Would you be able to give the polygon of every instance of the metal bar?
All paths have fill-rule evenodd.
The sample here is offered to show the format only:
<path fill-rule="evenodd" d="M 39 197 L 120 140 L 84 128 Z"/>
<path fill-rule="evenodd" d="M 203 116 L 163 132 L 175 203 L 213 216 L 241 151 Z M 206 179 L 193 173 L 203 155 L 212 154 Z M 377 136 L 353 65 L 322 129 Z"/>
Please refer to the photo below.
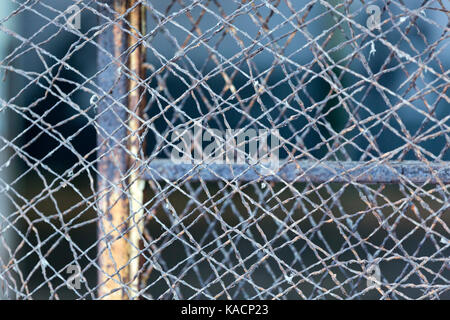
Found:
<path fill-rule="evenodd" d="M 106 69 L 98 75 L 98 85 L 108 94 L 100 97 L 97 108 L 99 115 L 97 122 L 98 166 L 98 208 L 99 216 L 98 227 L 99 272 L 98 279 L 99 283 L 98 296 L 103 299 L 128 299 L 128 291 L 125 286 L 130 282 L 129 273 L 129 246 L 126 231 L 128 227 L 129 209 L 129 200 L 125 193 L 127 181 L 125 177 L 128 166 L 128 159 L 126 147 L 122 142 L 126 140 L 128 133 L 125 124 L 128 118 L 128 114 L 123 106 L 127 103 L 126 95 L 127 91 L 127 78 L 120 71 L 126 62 L 127 37 L 124 31 L 125 24 L 123 19 L 116 20 L 118 16 L 124 14 L 126 9 L 126 1 L 118 0 L 108 0 L 99 2 L 98 7 L 99 12 L 115 23 L 100 18 L 99 25 L 110 23 L 108 27 L 98 35 L 98 44 L 104 50 L 99 50 L 97 60 L 99 70 Z"/>
<path fill-rule="evenodd" d="M 129 67 L 132 73 L 129 85 L 128 105 L 131 111 L 131 115 L 129 121 L 129 136 L 128 147 L 132 155 L 130 166 L 131 173 L 130 178 L 131 212 L 130 225 L 130 268 L 131 290 L 132 298 L 139 298 L 140 270 L 142 263 L 140 251 L 142 247 L 142 243 L 144 228 L 143 193 L 144 191 L 145 181 L 141 180 L 141 167 L 139 159 L 144 157 L 144 140 L 142 136 L 142 126 L 143 110 L 145 107 L 145 92 L 143 86 L 138 83 L 145 78 L 145 72 L 143 66 L 145 58 L 145 47 L 137 42 L 140 37 L 138 33 L 145 34 L 145 6 L 138 4 L 139 0 L 129 0 L 129 8 L 134 8 L 129 14 L 129 19 L 132 33 L 129 37 L 129 48 L 134 48 L 130 54 Z"/>
<path fill-rule="evenodd" d="M 205 181 L 214 181 L 221 180 L 230 181 L 234 180 L 246 182 L 259 180 L 264 181 L 306 182 L 323 183 L 337 182 L 342 183 L 351 182 L 365 184 L 381 183 L 389 184 L 409 182 L 419 184 L 427 183 L 434 184 L 440 183 L 445 184 L 450 184 L 450 163 L 448 162 L 426 164 L 418 161 L 390 162 L 383 164 L 376 163 L 372 164 L 365 162 L 345 162 L 325 161 L 321 162 L 307 161 L 301 161 L 286 163 L 281 162 L 277 168 L 270 168 L 274 173 L 268 174 L 268 170 L 260 165 L 236 164 L 206 164 L 198 165 L 194 164 L 178 163 L 163 159 L 157 159 L 150 162 L 144 177 L 148 179 L 175 181 L 179 180 L 188 181 L 197 181 L 201 179 Z"/>

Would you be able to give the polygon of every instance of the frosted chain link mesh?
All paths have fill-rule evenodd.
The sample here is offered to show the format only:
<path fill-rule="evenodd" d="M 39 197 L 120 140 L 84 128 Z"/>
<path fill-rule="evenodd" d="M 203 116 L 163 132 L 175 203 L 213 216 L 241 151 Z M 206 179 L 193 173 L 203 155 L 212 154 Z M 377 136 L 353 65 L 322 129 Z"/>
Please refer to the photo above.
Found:
<path fill-rule="evenodd" d="M 152 299 L 450 299 L 449 194 L 449 80 L 448 1 L 378 1 L 214 0 L 122 1 L 126 11 L 118 13 L 115 1 L 66 1 L 8 0 L 0 21 L 2 90 L 0 116 L 2 128 L 0 138 L 0 297 L 10 299 L 108 298 L 108 293 L 98 296 L 106 272 L 99 260 L 101 253 L 115 257 L 110 245 L 119 242 L 131 252 L 123 265 L 115 264 L 116 273 L 107 275 L 124 297 Z M 179 125 L 190 129 L 199 124 L 206 129 L 278 129 L 280 162 L 271 174 L 262 173 L 258 163 L 176 164 L 170 158 L 174 145 L 169 137 Z M 109 233 L 100 233 L 103 217 L 116 214 L 110 207 L 104 211 L 98 203 L 111 194 L 118 194 L 131 214 Z M 143 195 L 140 217 L 144 223 L 138 246 L 129 239 L 135 224 L 131 183 L 138 183 Z M 136 73 L 128 62 L 137 48 L 145 48 L 141 73 Z M 380 29 L 368 29 L 369 5 L 380 7 Z M 139 9 L 147 13 L 143 30 L 136 29 L 129 18 Z M 131 277 L 120 276 L 138 260 L 137 290 Z M 134 44 L 111 42 L 106 35 L 122 34 L 123 39 L 134 39 Z M 131 93 L 138 93 L 141 112 L 129 104 Z M 130 138 L 137 137 L 138 153 L 129 147 Z M 108 181 L 105 172 L 118 176 L 118 181 Z M 137 120 L 138 128 L 130 126 L 130 118 Z M 77 29 L 77 11 L 82 22 Z"/>

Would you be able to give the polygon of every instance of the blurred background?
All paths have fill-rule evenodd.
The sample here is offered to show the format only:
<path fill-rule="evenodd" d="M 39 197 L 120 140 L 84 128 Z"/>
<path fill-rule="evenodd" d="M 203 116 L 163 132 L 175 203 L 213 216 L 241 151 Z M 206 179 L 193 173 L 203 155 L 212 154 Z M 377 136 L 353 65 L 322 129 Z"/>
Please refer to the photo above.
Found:
<path fill-rule="evenodd" d="M 274 15 L 266 3 L 274 5 L 280 1 L 256 1 L 231 20 L 237 34 L 217 32 L 218 15 L 232 15 L 245 1 L 202 1 L 210 11 L 194 6 L 183 14 L 173 15 L 192 1 L 150 1 L 147 20 L 148 42 L 147 54 L 149 85 L 168 101 L 175 101 L 188 89 L 189 75 L 167 71 L 159 77 L 152 73 L 178 54 L 181 46 L 198 27 L 209 46 L 221 54 L 217 58 L 239 92 L 241 101 L 236 100 L 231 89 L 224 92 L 225 80 L 220 72 L 206 81 L 209 88 L 230 103 L 249 103 L 255 94 L 255 86 L 242 74 L 259 72 L 271 94 L 262 94 L 249 111 L 252 118 L 261 117 L 261 123 L 269 128 L 271 119 L 263 113 L 265 107 L 278 123 L 294 115 L 294 119 L 279 131 L 284 138 L 308 151 L 310 157 L 332 161 L 367 161 L 398 149 L 391 160 L 450 161 L 448 85 L 440 75 L 448 73 L 450 54 L 448 46 L 448 12 L 443 11 L 439 1 L 380 1 L 370 1 L 381 8 L 388 7 L 381 15 L 385 40 L 436 71 L 419 73 L 413 86 L 410 77 L 421 67 L 397 56 L 383 43 L 358 29 L 354 30 L 343 24 L 336 28 L 338 18 L 323 6 L 305 1 L 280 2 Z M 97 73 L 95 35 L 98 18 L 95 1 L 43 0 L 38 1 L 4 0 L 0 7 L 0 58 L 1 62 L 0 155 L 0 242 L 3 270 L 0 279 L 0 293 L 5 298 L 94 298 L 97 271 L 92 262 L 96 260 L 96 213 L 92 204 L 96 180 L 94 171 L 78 166 L 81 158 L 95 164 L 96 131 L 90 123 L 97 113 L 92 104 Z M 405 196 L 414 192 L 413 187 L 373 185 L 362 188 L 333 184 L 317 186 L 316 192 L 308 193 L 310 185 L 298 183 L 296 187 L 309 200 L 299 203 L 288 189 L 280 194 L 292 221 L 300 221 L 307 211 L 316 211 L 311 216 L 320 225 L 321 235 L 334 253 L 346 243 L 336 225 L 323 223 L 328 213 L 316 207 L 326 201 L 336 217 L 350 216 L 359 234 L 388 249 L 397 246 L 382 229 L 372 234 L 379 221 L 368 205 L 372 200 L 377 203 L 381 213 L 395 225 L 398 239 L 412 232 L 403 242 L 399 255 L 450 257 L 448 244 L 438 251 L 434 240 L 427 240 L 425 229 L 415 229 L 414 221 L 427 224 L 448 239 L 448 189 L 428 185 L 429 196 L 412 200 L 408 205 L 396 207 L 387 203 L 400 203 Z M 392 107 L 417 94 L 421 98 L 411 100 L 412 106 L 402 105 L 388 121 L 389 127 L 372 119 L 365 124 L 375 138 L 372 142 L 356 128 L 345 133 L 345 138 L 353 141 L 358 148 L 350 144 L 336 152 L 332 152 L 343 140 L 335 139 L 332 130 L 343 133 L 353 115 L 343 108 L 338 96 L 328 98 L 333 90 L 325 80 L 312 77 L 295 64 L 306 66 L 316 73 L 324 67 L 314 60 L 316 55 L 306 35 L 298 32 L 290 39 L 293 24 L 284 22 L 296 11 L 300 21 L 308 11 L 306 29 L 311 39 L 315 38 L 336 65 L 330 71 L 361 105 L 355 112 L 361 122 L 376 114 L 385 114 Z M 158 219 L 148 222 L 149 236 L 156 240 L 163 232 L 161 224 L 169 228 L 173 223 L 173 211 L 180 215 L 198 211 L 190 218 L 193 222 L 201 211 L 181 192 L 172 192 L 168 198 L 171 205 L 155 205 L 155 188 L 146 187 L 145 197 Z M 199 44 L 175 62 L 196 77 L 207 74 L 218 66 L 207 46 Z M 147 154 L 167 159 L 171 149 L 155 149 L 157 138 L 152 129 L 166 135 L 171 127 L 186 122 L 173 108 L 156 120 L 147 137 Z M 193 94 L 181 100 L 180 107 L 192 119 L 203 117 L 212 105 L 226 107 L 227 103 L 216 101 L 211 93 L 205 92 L 203 96 Z M 297 240 L 292 243 L 293 250 L 282 247 L 276 254 L 299 270 L 318 261 L 312 250 L 302 250 L 305 241 Z M 222 230 L 220 223 L 204 212 L 205 217 L 191 223 L 190 232 L 204 243 L 213 243 Z M 231 108 L 208 119 L 206 126 L 222 129 L 227 122 L 232 128 L 242 128 L 251 122 L 240 113 Z M 231 205 L 223 208 L 222 219 L 230 225 L 236 225 L 249 214 L 238 194 L 234 195 Z M 408 273 L 402 259 L 380 262 L 384 282 L 393 283 Z M 64 268 L 75 260 L 79 262 L 86 280 L 78 293 L 63 285 L 69 276 Z M 155 298 L 174 298 L 156 270 L 150 274 L 148 292 Z M 241 186 L 244 193 L 271 208 L 276 206 L 273 198 L 263 192 L 259 181 Z M 75 3 L 81 8 L 81 35 L 62 28 L 70 13 L 61 14 Z M 267 288 L 281 275 L 267 270 L 277 268 L 277 261 L 268 261 L 269 268 L 253 271 L 254 281 Z M 355 22 L 365 26 L 368 16 L 360 0 L 336 9 L 343 14 L 353 13 Z M 160 254 L 169 269 L 177 265 L 177 257 L 188 255 L 182 245 L 174 243 Z M 431 137 L 419 143 L 423 151 L 420 158 L 398 133 L 405 130 L 413 136 L 419 131 Z M 354 75 L 361 74 L 369 78 L 383 69 L 387 70 L 376 81 L 396 94 L 384 96 Z M 394 26 L 405 13 L 402 6 L 414 11 L 422 6 L 427 8 L 424 14 L 432 23 L 419 17 L 405 36 L 411 16 L 398 26 Z M 430 272 L 429 279 L 448 286 L 449 267 L 440 262 L 428 265 L 429 270 L 440 273 L 439 277 Z M 270 216 L 260 220 L 260 228 L 268 239 L 276 239 L 281 227 Z M 373 289 L 356 296 L 366 284 L 362 278 L 346 284 L 356 298 L 376 298 L 380 295 Z M 167 102 L 147 93 L 146 115 L 150 118 L 158 114 Z M 205 261 L 186 272 L 184 281 L 199 285 L 197 272 L 210 271 Z M 307 109 L 310 117 L 322 116 L 325 122 L 309 130 L 306 116 L 295 117 L 299 109 Z M 254 45 L 254 38 L 269 50 L 250 50 L 246 59 L 236 54 Z M 237 245 L 242 255 L 250 254 L 256 247 L 243 239 Z M 425 291 L 412 287 L 402 289 L 407 297 L 418 297 Z M 282 46 L 282 54 L 290 61 L 272 66 L 277 59 L 273 53 Z M 242 285 L 234 298 L 252 296 L 252 288 Z M 332 278 L 311 275 L 311 280 L 332 287 Z M 308 297 L 317 289 L 305 282 L 300 288 Z M 303 230 L 314 229 L 314 224 L 308 218 L 298 225 Z M 404 280 L 414 284 L 422 283 L 417 273 Z M 210 183 L 207 188 L 215 196 L 221 184 Z M 180 295 L 189 296 L 194 292 L 181 284 Z M 257 226 L 252 226 L 255 241 L 263 244 L 265 239 L 257 236 Z M 294 236 L 288 235 L 274 241 L 280 246 Z M 208 193 L 202 191 L 196 194 L 199 200 L 208 201 Z M 283 298 L 298 298 L 297 290 L 290 290 Z M 159 27 L 164 16 L 174 15 L 171 22 Z M 450 290 L 442 290 L 438 296 L 442 299 L 450 298 Z M 363 195 L 377 189 L 376 196 L 370 201 Z M 269 38 L 260 36 L 261 28 L 272 31 Z M 279 208 L 272 211 L 284 220 L 286 213 Z M 437 213 L 442 225 L 427 217 Z M 280 293 L 290 286 L 287 281 L 280 285 Z M 282 190 L 282 185 L 272 184 L 271 190 Z M 212 225 L 215 232 L 201 238 Z M 339 195 L 340 204 L 332 204 L 335 194 Z M 361 254 L 368 250 L 376 255 L 375 247 L 368 246 Z M 246 262 L 251 265 L 259 260 L 255 257 Z M 345 274 L 336 273 L 339 279 L 344 282 Z M 365 57 L 351 59 L 354 52 Z M 16 296 L 14 291 L 26 292 L 24 296 Z M 437 121 L 426 121 L 426 113 Z M 214 283 L 209 290 L 220 292 Z M 352 258 L 343 252 L 342 260 Z M 376 51 L 371 56 L 372 40 Z M 260 25 L 270 15 L 267 25 Z M 379 149 L 369 147 L 373 141 Z M 336 7 L 340 1 L 330 1 Z M 200 294 L 193 298 L 206 298 Z"/>

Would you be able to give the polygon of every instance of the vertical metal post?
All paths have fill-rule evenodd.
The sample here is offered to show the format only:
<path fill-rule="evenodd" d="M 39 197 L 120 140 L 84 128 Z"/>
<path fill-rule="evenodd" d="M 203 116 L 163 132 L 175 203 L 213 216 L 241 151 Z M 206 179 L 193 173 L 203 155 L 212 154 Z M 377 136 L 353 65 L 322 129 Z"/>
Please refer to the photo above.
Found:
<path fill-rule="evenodd" d="M 98 182 L 99 210 L 100 214 L 98 227 L 99 243 L 99 297 L 106 299 L 128 299 L 139 296 L 140 247 L 144 224 L 142 203 L 144 182 L 141 178 L 139 157 L 143 154 L 143 139 L 141 139 L 142 111 L 145 106 L 144 91 L 140 81 L 144 78 L 143 63 L 145 54 L 144 47 L 138 42 L 139 34 L 145 32 L 145 8 L 136 0 L 111 0 L 101 2 L 98 11 L 114 23 L 99 35 L 98 44 L 105 50 L 98 53 L 98 68 L 102 71 L 98 79 L 98 84 L 105 92 L 98 105 L 98 161 L 99 178 Z M 129 71 L 129 76 L 123 72 L 125 65 Z M 125 18 L 123 14 L 130 9 Z M 124 32 L 127 27 L 130 34 Z M 129 23 L 124 23 L 126 17 Z"/>
<path fill-rule="evenodd" d="M 125 30 L 126 26 L 123 15 L 126 11 L 127 1 L 119 0 L 101 0 L 98 6 L 98 11 L 108 19 L 100 18 L 99 25 L 108 24 L 110 25 L 98 35 L 98 44 L 104 50 L 99 50 L 97 60 L 99 70 L 103 70 L 98 76 L 98 85 L 105 91 L 100 96 L 97 108 L 99 116 L 97 120 L 98 168 L 98 206 L 99 218 L 98 222 L 99 256 L 98 296 L 102 299 L 129 299 L 128 285 L 130 281 L 129 272 L 129 243 L 127 237 L 129 210 L 129 201 L 126 193 L 127 183 L 126 174 L 129 162 L 126 143 L 128 134 L 126 126 L 128 115 L 126 108 L 128 85 L 127 77 L 121 71 L 127 60 L 127 38 Z"/>
<path fill-rule="evenodd" d="M 140 154 L 143 158 L 144 140 L 141 136 L 141 131 L 143 115 L 143 110 L 145 107 L 145 93 L 143 85 L 139 84 L 145 77 L 143 66 L 145 58 L 145 48 L 142 44 L 137 42 L 140 38 L 139 34 L 145 34 L 146 7 L 140 4 L 136 5 L 141 0 L 129 0 L 129 7 L 133 8 L 129 15 L 129 20 L 131 28 L 131 34 L 129 37 L 129 48 L 133 48 L 130 54 L 129 67 L 131 74 L 129 85 L 128 105 L 131 112 L 129 122 L 129 127 L 130 131 L 128 145 L 132 157 L 130 165 L 130 192 L 131 198 L 130 203 L 131 207 L 130 230 L 130 267 L 131 293 L 133 298 L 139 298 L 140 269 L 141 265 L 140 252 L 142 235 L 144 230 L 143 201 L 143 190 L 146 182 L 142 178 L 142 162 L 139 163 Z"/>

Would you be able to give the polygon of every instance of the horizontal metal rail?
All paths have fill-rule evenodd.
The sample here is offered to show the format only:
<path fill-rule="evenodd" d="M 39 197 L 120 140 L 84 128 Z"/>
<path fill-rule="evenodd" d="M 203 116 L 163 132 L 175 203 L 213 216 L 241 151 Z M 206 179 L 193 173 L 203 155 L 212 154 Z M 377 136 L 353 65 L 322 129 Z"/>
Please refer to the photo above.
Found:
<path fill-rule="evenodd" d="M 145 179 L 173 181 L 181 180 L 186 181 L 197 181 L 201 179 L 205 181 L 216 181 L 220 180 L 245 182 L 252 181 L 299 182 L 312 182 L 316 183 L 329 182 L 336 182 L 341 183 L 350 182 L 366 184 L 379 183 L 400 183 L 408 182 L 418 184 L 428 183 L 433 184 L 441 183 L 450 184 L 450 162 L 432 163 L 428 164 L 418 161 L 388 162 L 384 164 L 376 163 L 350 161 L 346 162 L 328 161 L 313 161 L 281 162 L 277 168 L 266 169 L 261 165 L 237 164 L 198 164 L 176 163 L 166 159 L 152 160 L 148 165 L 148 169 L 144 176 Z"/>

